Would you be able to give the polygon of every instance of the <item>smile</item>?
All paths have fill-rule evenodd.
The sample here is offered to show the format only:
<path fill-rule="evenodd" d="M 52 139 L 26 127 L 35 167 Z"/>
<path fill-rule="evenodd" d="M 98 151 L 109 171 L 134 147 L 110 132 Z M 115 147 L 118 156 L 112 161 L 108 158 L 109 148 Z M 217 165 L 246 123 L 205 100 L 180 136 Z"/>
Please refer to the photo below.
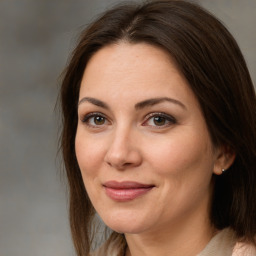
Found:
<path fill-rule="evenodd" d="M 114 181 L 109 181 L 103 184 L 104 189 L 105 187 L 105 191 L 108 197 L 109 197 L 113 200 L 121 202 L 130 201 L 149 192 L 151 189 L 155 187 L 154 185 L 150 184 L 143 184 L 135 182 L 129 181 L 120 182 Z"/>

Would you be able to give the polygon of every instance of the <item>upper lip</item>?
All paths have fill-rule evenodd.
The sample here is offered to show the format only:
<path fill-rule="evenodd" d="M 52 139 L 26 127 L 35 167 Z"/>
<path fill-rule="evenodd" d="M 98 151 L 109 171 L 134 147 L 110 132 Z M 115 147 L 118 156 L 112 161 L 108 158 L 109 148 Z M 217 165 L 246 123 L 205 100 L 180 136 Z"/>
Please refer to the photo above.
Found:
<path fill-rule="evenodd" d="M 147 188 L 154 187 L 154 185 L 152 184 L 145 184 L 133 181 L 124 181 L 120 182 L 116 181 L 108 181 L 104 183 L 103 186 L 106 187 L 114 189 L 130 189 L 143 188 Z"/>

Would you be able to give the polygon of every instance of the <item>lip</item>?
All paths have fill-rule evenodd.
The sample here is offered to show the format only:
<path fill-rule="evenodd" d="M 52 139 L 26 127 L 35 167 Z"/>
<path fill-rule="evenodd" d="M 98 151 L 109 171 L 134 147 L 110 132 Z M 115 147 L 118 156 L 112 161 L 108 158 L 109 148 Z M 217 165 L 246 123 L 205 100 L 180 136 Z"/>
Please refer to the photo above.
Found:
<path fill-rule="evenodd" d="M 125 181 L 121 182 L 113 181 L 109 181 L 105 183 L 104 182 L 103 186 L 108 197 L 109 196 L 113 200 L 122 202 L 134 200 L 134 199 L 143 195 L 147 193 L 153 188 L 156 186 L 152 184 L 144 184 L 132 181 Z"/>

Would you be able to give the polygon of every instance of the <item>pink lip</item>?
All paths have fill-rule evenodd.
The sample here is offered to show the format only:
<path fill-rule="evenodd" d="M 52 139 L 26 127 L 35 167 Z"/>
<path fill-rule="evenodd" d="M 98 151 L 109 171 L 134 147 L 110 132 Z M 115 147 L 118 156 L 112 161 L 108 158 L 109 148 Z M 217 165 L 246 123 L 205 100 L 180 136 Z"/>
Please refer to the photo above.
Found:
<path fill-rule="evenodd" d="M 118 182 L 116 181 L 109 181 L 103 184 L 107 195 L 112 199 L 116 201 L 129 201 L 134 199 L 145 194 L 151 190 L 155 186 L 151 184 L 143 184 L 131 181 Z"/>

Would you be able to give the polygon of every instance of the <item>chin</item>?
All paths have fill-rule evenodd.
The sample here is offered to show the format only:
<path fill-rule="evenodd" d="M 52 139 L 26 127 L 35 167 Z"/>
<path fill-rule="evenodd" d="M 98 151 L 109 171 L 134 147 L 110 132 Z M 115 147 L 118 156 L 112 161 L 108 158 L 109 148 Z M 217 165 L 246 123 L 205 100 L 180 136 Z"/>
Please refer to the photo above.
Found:
<path fill-rule="evenodd" d="M 112 225 L 106 225 L 114 231 L 118 233 L 131 234 L 138 234 L 143 232 L 144 230 L 144 228 L 139 226 L 130 225 L 130 223 L 126 222 L 128 223 L 121 224 L 123 223 L 119 223 L 115 225 L 116 224 Z"/>
<path fill-rule="evenodd" d="M 113 215 L 110 217 L 102 216 L 103 222 L 111 229 L 119 233 L 133 234 L 137 234 L 141 233 L 146 230 L 148 225 L 146 224 L 144 219 L 144 221 L 136 217 L 132 217 L 130 218 L 127 216 L 124 217 L 124 215 L 118 216 Z"/>

